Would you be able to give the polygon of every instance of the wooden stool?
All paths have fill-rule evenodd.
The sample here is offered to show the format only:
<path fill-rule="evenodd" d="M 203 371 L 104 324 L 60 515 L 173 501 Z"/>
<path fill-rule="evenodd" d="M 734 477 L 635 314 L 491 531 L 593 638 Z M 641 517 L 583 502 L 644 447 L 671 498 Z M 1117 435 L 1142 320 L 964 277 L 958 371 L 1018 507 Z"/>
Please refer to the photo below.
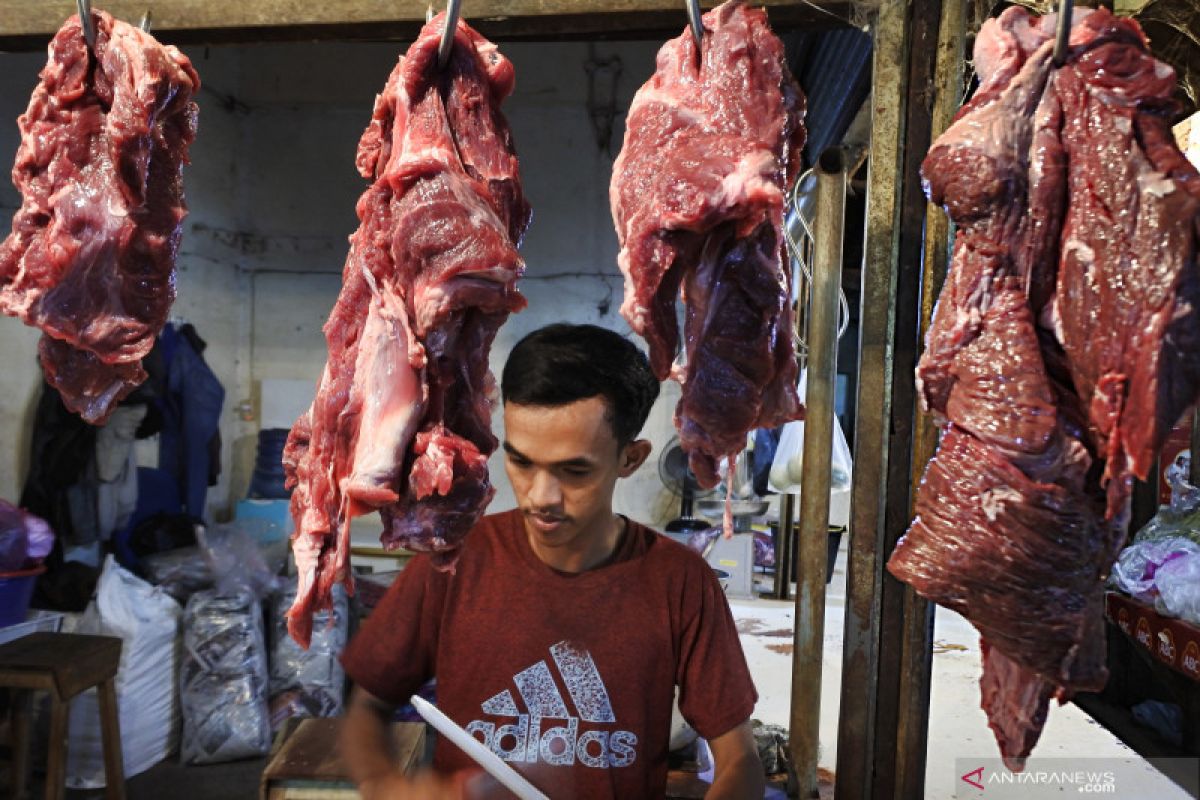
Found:
<path fill-rule="evenodd" d="M 65 789 L 69 702 L 73 697 L 94 686 L 98 688 L 106 783 L 106 798 L 120 800 L 125 797 L 122 754 L 115 688 L 115 679 L 119 666 L 122 641 L 117 637 L 37 632 L 0 646 L 0 688 L 49 691 L 51 699 L 51 715 L 45 797 L 54 800 L 62 800 Z M 29 705 L 27 696 L 15 698 L 13 777 L 14 798 L 23 800 L 29 757 Z"/>

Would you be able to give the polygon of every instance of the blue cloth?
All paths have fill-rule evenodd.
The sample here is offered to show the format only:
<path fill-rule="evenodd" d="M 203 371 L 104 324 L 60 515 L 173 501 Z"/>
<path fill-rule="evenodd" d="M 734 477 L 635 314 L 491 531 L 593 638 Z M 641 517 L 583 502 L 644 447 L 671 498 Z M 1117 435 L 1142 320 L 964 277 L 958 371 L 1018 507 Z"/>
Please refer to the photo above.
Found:
<path fill-rule="evenodd" d="M 136 508 L 125 528 L 113 536 L 113 545 L 118 562 L 128 569 L 136 571 L 140 565 L 139 559 L 130 547 L 130 537 L 135 528 L 144 521 L 160 514 L 174 515 L 180 513 L 182 509 L 176 479 L 165 470 L 142 467 L 137 468 L 138 495 Z"/>
<path fill-rule="evenodd" d="M 160 404 L 163 415 L 163 426 L 160 436 L 159 467 L 175 477 L 185 512 L 199 520 L 204 520 L 210 463 L 209 443 L 217 431 L 224 398 L 224 389 L 199 352 L 195 350 L 187 337 L 180 334 L 173 325 L 166 325 L 161 334 L 166 372 L 166 392 Z"/>

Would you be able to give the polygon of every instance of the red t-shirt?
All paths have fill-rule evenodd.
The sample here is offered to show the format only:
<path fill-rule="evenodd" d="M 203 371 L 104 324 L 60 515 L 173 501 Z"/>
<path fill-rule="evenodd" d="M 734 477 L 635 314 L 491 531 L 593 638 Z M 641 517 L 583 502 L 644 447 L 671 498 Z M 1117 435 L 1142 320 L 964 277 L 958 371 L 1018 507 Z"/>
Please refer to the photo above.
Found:
<path fill-rule="evenodd" d="M 665 795 L 669 731 L 675 685 L 679 685 L 682 716 L 705 738 L 718 737 L 749 718 L 757 698 L 726 599 L 710 566 L 693 551 L 630 520 L 615 555 L 602 566 L 571 576 L 548 567 L 532 552 L 518 510 L 486 517 L 472 531 L 453 574 L 438 572 L 424 555 L 413 558 L 341 656 L 346 672 L 365 690 L 387 701 L 402 705 L 428 678 L 436 676 L 439 709 L 523 773 L 551 798 L 656 798 Z M 475 766 L 467 756 L 440 736 L 434 766 L 444 773 Z"/>

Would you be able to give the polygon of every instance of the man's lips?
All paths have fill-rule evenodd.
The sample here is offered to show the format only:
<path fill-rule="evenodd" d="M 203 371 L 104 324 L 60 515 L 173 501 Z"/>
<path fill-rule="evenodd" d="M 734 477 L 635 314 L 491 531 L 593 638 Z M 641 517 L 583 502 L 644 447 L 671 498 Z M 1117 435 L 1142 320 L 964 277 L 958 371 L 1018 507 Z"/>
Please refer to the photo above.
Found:
<path fill-rule="evenodd" d="M 534 512 L 526 512 L 527 516 L 538 529 L 546 531 L 552 530 L 560 526 L 566 519 L 565 517 L 549 514 L 545 514 Z"/>

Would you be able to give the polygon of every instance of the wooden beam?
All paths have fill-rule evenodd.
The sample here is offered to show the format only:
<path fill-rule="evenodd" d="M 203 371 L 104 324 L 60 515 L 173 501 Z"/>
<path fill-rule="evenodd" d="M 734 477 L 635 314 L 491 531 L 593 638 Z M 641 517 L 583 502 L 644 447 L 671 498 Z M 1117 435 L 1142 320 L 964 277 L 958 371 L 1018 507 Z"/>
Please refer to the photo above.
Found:
<path fill-rule="evenodd" d="M 301 4 L 292 0 L 112 0 L 95 5 L 121 19 L 137 21 L 149 7 L 156 36 L 167 43 L 219 43 L 280 40 L 411 40 L 425 21 L 426 3 L 415 0 L 326 0 Z M 629 38 L 675 35 L 687 24 L 683 0 L 463 0 L 463 16 L 483 34 L 494 39 Z M 76 8 L 73 0 L 0 0 L 0 50 L 40 49 Z M 833 27 L 849 24 L 853 13 L 850 0 L 755 0 L 767 9 L 773 25 L 779 29 L 799 27 Z M 717 5 L 711 0 L 705 0 L 705 8 Z M 434 8 L 445 7 L 439 0 Z"/>

